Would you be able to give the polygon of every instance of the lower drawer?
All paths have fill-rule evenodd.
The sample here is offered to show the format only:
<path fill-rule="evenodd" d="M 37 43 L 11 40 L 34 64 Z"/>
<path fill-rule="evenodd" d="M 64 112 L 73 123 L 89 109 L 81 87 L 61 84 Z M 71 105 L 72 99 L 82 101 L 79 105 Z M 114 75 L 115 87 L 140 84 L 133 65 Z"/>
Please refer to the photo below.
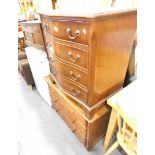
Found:
<path fill-rule="evenodd" d="M 69 80 L 61 76 L 56 70 L 50 62 L 50 69 L 51 73 L 57 81 L 58 82 L 60 87 L 64 90 L 70 94 L 74 97 L 84 102 L 85 103 L 87 103 L 87 97 L 88 93 L 87 90 L 75 84 Z"/>
<path fill-rule="evenodd" d="M 50 77 L 48 75 L 48 80 L 46 80 L 48 84 L 49 89 L 51 96 L 51 100 L 53 103 L 53 107 L 55 110 L 69 127 L 72 131 L 77 137 L 81 143 L 82 144 L 89 150 L 96 142 L 102 138 L 105 133 L 107 128 L 110 111 L 109 107 L 106 105 L 105 105 L 99 109 L 93 114 L 92 119 L 88 120 L 85 116 L 85 111 L 81 108 L 77 102 L 70 98 L 66 95 L 58 88 L 56 84 L 54 84 L 50 81 Z"/>

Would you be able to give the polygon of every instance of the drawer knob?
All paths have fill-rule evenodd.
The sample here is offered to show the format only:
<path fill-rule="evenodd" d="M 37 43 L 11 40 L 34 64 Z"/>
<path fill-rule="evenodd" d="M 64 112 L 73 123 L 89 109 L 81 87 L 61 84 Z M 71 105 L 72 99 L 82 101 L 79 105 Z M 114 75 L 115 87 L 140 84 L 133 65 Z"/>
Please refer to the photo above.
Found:
<path fill-rule="evenodd" d="M 52 69 L 54 68 L 50 66 L 51 72 L 53 75 L 56 75 L 56 73 L 54 69 Z"/>
<path fill-rule="evenodd" d="M 73 59 L 73 56 L 71 52 L 68 52 L 68 57 L 70 61 L 74 62 L 80 59 L 80 55 L 77 55 L 75 59 Z"/>
<path fill-rule="evenodd" d="M 71 90 L 74 96 L 78 96 L 80 93 L 80 91 L 79 90 L 75 90 L 72 86 L 71 89 Z"/>
<path fill-rule="evenodd" d="M 73 40 L 77 38 L 79 35 L 80 37 L 80 31 L 78 30 L 75 31 L 75 35 L 73 37 L 73 33 L 71 29 L 69 28 L 67 28 L 68 37 Z"/>
<path fill-rule="evenodd" d="M 75 75 L 71 70 L 70 72 L 71 78 L 74 80 L 79 81 L 81 77 L 80 75 Z"/>
<path fill-rule="evenodd" d="M 43 28 L 46 32 L 49 28 L 48 24 L 45 24 L 43 27 Z"/>
<path fill-rule="evenodd" d="M 59 112 L 59 109 L 55 109 L 56 112 Z"/>

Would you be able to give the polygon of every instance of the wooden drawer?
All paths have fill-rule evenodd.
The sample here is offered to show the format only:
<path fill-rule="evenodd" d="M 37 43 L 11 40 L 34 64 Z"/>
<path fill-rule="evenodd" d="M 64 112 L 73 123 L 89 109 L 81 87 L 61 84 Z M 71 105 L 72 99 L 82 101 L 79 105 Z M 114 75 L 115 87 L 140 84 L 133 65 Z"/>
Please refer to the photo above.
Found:
<path fill-rule="evenodd" d="M 70 79 L 71 80 L 72 80 L 81 84 L 87 87 L 88 85 L 88 75 L 80 70 L 74 67 L 59 60 L 55 58 L 53 61 L 55 62 L 53 62 L 54 68 L 55 68 L 57 72 Z"/>
<path fill-rule="evenodd" d="M 76 48 L 75 48 L 68 46 L 55 42 L 53 42 L 53 46 L 55 50 L 54 49 L 54 54 L 58 57 L 64 60 L 72 63 L 79 66 L 84 68 L 87 69 L 88 67 L 88 51 Z"/>
<path fill-rule="evenodd" d="M 51 73 L 57 81 L 59 84 L 59 86 L 73 96 L 79 99 L 80 100 L 85 102 L 86 104 L 87 102 L 87 89 L 86 91 L 83 87 L 82 89 L 81 87 L 76 85 L 70 81 L 65 78 L 64 78 L 60 75 L 58 74 L 54 67 L 50 64 L 50 67 Z"/>
<path fill-rule="evenodd" d="M 70 41 L 75 42 L 82 44 L 88 45 L 89 29 L 89 24 L 88 22 L 76 21 L 71 21 L 67 20 L 61 21 L 53 20 L 51 23 L 51 30 L 52 36 L 57 37 L 55 38 L 59 38 L 61 39 Z"/>
<path fill-rule="evenodd" d="M 53 104 L 54 105 L 55 105 L 55 101 L 56 103 L 59 99 L 59 96 L 55 90 L 53 89 L 51 88 L 53 87 L 49 87 L 50 97 L 51 97 L 51 101 Z"/>

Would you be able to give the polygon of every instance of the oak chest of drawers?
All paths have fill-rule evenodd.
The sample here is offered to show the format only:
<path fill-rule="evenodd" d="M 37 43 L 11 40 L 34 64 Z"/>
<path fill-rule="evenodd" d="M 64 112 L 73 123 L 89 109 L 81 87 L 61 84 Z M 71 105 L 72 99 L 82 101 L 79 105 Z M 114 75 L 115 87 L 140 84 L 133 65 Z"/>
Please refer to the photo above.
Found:
<path fill-rule="evenodd" d="M 122 87 L 124 82 L 125 77 L 130 56 L 136 30 L 136 16 L 137 12 L 134 8 L 133 10 L 116 11 L 104 13 L 102 14 L 82 16 L 66 15 L 54 14 L 50 15 L 44 14 L 40 14 L 41 18 L 42 25 L 46 48 L 48 52 L 48 57 L 51 71 L 50 75 L 56 82 L 59 88 L 65 93 L 80 104 L 87 108 L 92 109 L 99 105 L 104 103 L 108 97 L 114 93 Z"/>
<path fill-rule="evenodd" d="M 29 46 L 31 46 L 39 49 L 45 51 L 46 49 L 44 44 L 44 40 L 42 30 L 41 22 L 37 21 L 26 21 L 28 22 L 23 22 L 22 24 L 24 35 L 26 40 L 26 44 Z"/>
<path fill-rule="evenodd" d="M 105 135 L 108 123 L 110 112 L 110 107 L 107 105 L 105 105 L 94 113 L 92 117 L 92 119 L 87 119 L 83 110 L 76 101 L 75 101 L 64 94 L 57 86 L 57 85 L 52 83 L 49 76 L 48 75 L 45 79 L 48 84 L 50 94 L 52 103 L 52 106 L 58 114 L 65 122 L 72 131 L 83 145 L 87 148 L 87 150 L 91 149 L 95 143 L 99 140 Z"/>

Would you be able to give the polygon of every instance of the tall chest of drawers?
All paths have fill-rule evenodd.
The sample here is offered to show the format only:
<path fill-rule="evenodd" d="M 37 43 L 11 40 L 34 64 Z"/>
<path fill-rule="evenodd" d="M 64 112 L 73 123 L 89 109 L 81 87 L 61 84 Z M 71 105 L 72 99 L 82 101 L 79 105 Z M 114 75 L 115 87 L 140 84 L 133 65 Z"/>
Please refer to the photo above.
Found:
<path fill-rule="evenodd" d="M 133 10 L 117 11 L 97 15 L 83 16 L 60 15 L 56 14 L 50 15 L 41 14 L 41 18 L 46 47 L 48 52 L 52 78 L 54 78 L 59 87 L 68 95 L 78 102 L 83 106 L 93 108 L 97 105 L 104 102 L 109 96 L 123 86 L 125 76 L 133 43 L 136 30 L 136 10 L 132 9 Z"/>

